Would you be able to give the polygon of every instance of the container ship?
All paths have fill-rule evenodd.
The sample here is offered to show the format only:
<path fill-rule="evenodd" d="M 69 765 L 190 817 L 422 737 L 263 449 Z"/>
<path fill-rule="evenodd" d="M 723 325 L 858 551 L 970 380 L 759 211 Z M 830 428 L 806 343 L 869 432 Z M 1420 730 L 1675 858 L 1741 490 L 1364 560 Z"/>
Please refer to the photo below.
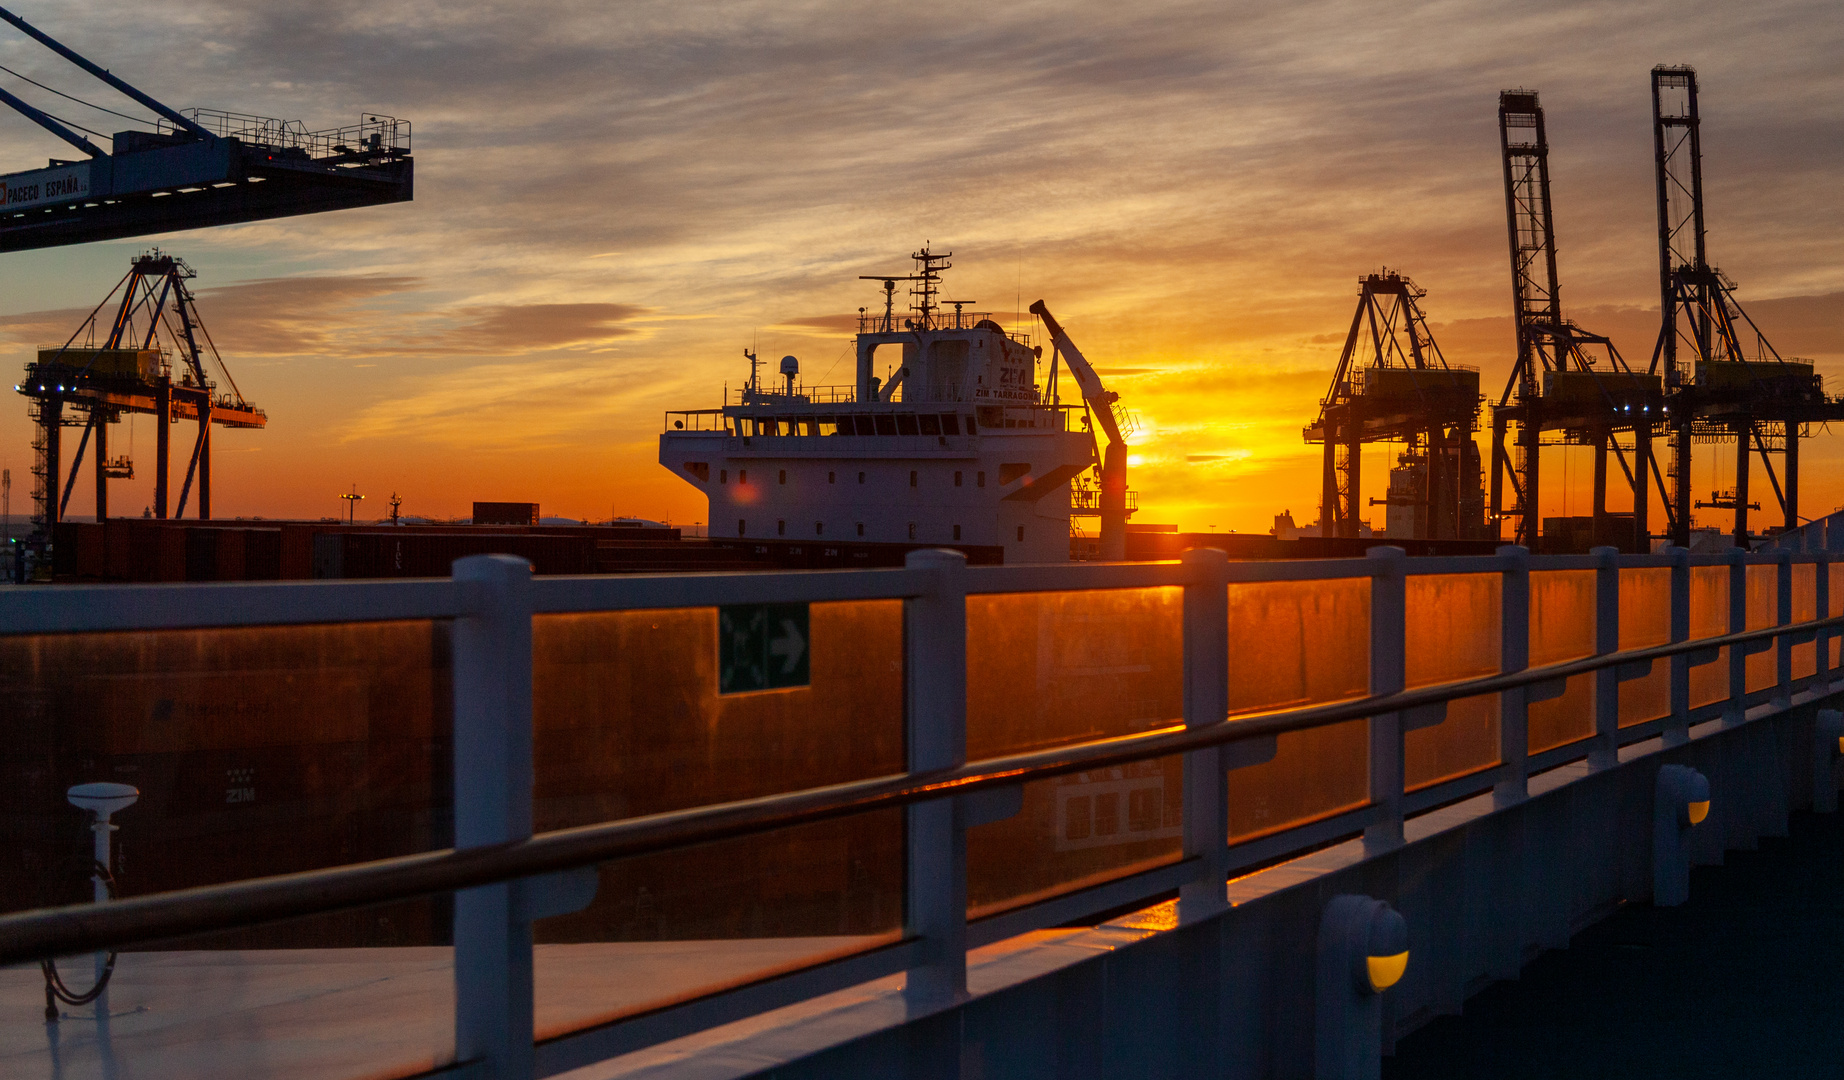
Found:
<path fill-rule="evenodd" d="M 847 386 L 803 385 L 797 357 L 782 358 L 777 378 L 764 382 L 759 357 L 748 350 L 749 380 L 718 407 L 667 412 L 659 462 L 706 495 L 712 537 L 829 547 L 845 543 L 960 547 L 975 561 L 1015 563 L 1064 562 L 1072 557 L 1072 513 L 1100 516 L 1100 557 L 1125 557 L 1126 447 L 1118 402 L 1040 300 L 1031 310 L 1042 319 L 1053 344 L 1046 379 L 1039 381 L 1044 349 L 1027 335 L 1008 332 L 987 313 L 966 310 L 974 302 L 937 299 L 951 253 L 914 252 L 915 273 L 863 279 L 883 283 L 882 313 L 860 311 L 855 380 Z M 1057 376 L 1064 367 L 1079 389 L 1074 405 L 1063 403 Z M 900 321 L 895 308 L 898 282 L 911 283 L 912 307 Z"/>

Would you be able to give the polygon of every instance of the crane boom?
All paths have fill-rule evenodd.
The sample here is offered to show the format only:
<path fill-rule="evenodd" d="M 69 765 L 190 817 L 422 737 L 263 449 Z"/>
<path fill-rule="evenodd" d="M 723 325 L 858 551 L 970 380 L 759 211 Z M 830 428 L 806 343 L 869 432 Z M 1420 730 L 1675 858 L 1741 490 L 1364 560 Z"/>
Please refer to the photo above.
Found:
<path fill-rule="evenodd" d="M 1101 559 L 1117 562 L 1126 558 L 1127 494 L 1127 446 L 1112 408 L 1119 395 L 1104 387 L 1097 373 L 1052 315 L 1043 301 L 1039 300 L 1028 309 L 1043 320 L 1055 346 L 1065 358 L 1086 402 L 1109 439 L 1100 464 L 1101 527 L 1099 540 Z"/>
<path fill-rule="evenodd" d="M 1093 411 L 1111 445 L 1126 445 L 1111 407 L 1119 395 L 1105 389 L 1097 373 L 1049 311 L 1043 300 L 1038 300 L 1028 310 L 1041 318 L 1052 337 L 1053 342 L 1065 359 L 1080 388 L 1083 397 Z"/>
<path fill-rule="evenodd" d="M 10 108 L 82 152 L 87 161 L 51 160 L 46 167 L 0 175 L 7 213 L 0 217 L 0 252 L 59 246 L 404 201 L 414 198 L 409 122 L 365 112 L 357 125 L 309 132 L 299 123 L 205 109 L 175 110 L 1 6 L 0 20 L 158 116 L 150 126 L 119 131 L 93 144 L 55 117 L 0 88 L 0 115 Z"/>
<path fill-rule="evenodd" d="M 173 124 L 201 139 L 212 139 L 212 135 L 197 123 L 134 87 L 32 25 L 22 18 L 4 8 L 0 8 L 0 18 L 103 82 L 142 105 L 157 113 Z"/>

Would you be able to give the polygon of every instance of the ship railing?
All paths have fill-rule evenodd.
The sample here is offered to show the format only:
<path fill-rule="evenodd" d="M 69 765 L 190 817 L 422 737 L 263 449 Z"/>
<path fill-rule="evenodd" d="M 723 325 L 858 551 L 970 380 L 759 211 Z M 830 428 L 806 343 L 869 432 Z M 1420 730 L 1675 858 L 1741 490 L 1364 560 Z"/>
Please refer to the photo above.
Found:
<path fill-rule="evenodd" d="M 1225 882 L 1258 867 L 1362 835 L 1366 851 L 1389 851 L 1405 843 L 1405 821 L 1468 799 L 1511 806 L 1530 796 L 1532 776 L 1585 760 L 1587 768 L 1543 781 L 1547 788 L 1840 692 L 1833 649 L 1844 633 L 1828 579 L 1844 548 L 1834 529 L 1820 550 L 1626 555 L 1605 547 L 1586 555 L 1535 556 L 1511 546 L 1492 556 L 1410 558 L 1388 546 L 1356 559 L 1231 562 L 1220 550 L 1193 550 L 1174 562 L 971 567 L 955 551 L 915 551 L 901 569 L 534 578 L 523 559 L 487 555 L 457 560 L 451 578 L 393 581 L 47 587 L 0 591 L 0 642 L 22 636 L 451 619 L 454 790 L 458 793 L 453 849 L 0 917 L 0 964 L 12 965 L 454 891 L 455 1060 L 481 1063 L 492 1076 L 543 1077 L 899 973 L 909 1002 L 926 1013 L 965 998 L 968 949 L 1178 895 L 1177 918 L 1186 923 L 1227 908 Z M 900 601 L 905 767 L 893 774 L 533 834 L 533 630 L 543 616 L 671 610 Z M 534 1041 L 531 923 L 548 874 L 904 807 L 902 928 L 866 946 Z M 969 759 L 970 671 L 1006 655 L 1038 656 L 1037 648 L 982 648 L 992 637 L 991 600 L 1031 594 L 1052 605 L 1095 595 L 1118 620 L 1120 598 L 1145 600 L 1176 633 L 1174 714 L 1152 728 Z M 1016 812 L 1030 783 L 1174 759 L 1182 757 L 1183 805 L 1169 852 L 969 918 L 967 834 Z M 1230 807 L 1286 738 L 1355 723 L 1362 797 L 1232 836 Z M 1343 637 L 1356 639 L 1362 677 L 1316 686 L 1305 704 L 1273 702 L 1257 691 L 1273 681 L 1271 628 L 1246 633 L 1265 605 L 1300 592 L 1250 593 L 1305 584 L 1320 607 L 1339 589 L 1355 590 Z M 1490 704 L 1490 751 L 1457 772 L 1409 766 L 1434 738 L 1479 741 L 1475 725 L 1447 733 L 1449 707 L 1473 700 Z M 1472 611 L 1481 625 L 1451 637 L 1450 649 L 1482 636 L 1493 663 L 1459 676 L 1431 660 L 1456 611 Z M 1621 686 L 1649 682 L 1655 707 L 1633 716 Z M 1546 714 L 1542 739 L 1531 716 L 1552 700 L 1580 709 Z M 1034 633 L 1082 622 L 1028 618 Z M 1727 675 L 1714 692 L 1702 671 Z"/>
<path fill-rule="evenodd" d="M 988 311 L 955 311 L 950 307 L 938 308 L 932 321 L 931 329 L 941 330 L 974 329 L 981 320 L 993 320 L 993 313 Z M 885 315 L 880 311 L 874 312 L 866 310 L 859 314 L 858 334 L 891 332 L 904 333 L 908 328 L 904 323 L 913 323 L 917 314 L 912 310 L 902 314 L 891 314 L 891 331 L 885 331 Z"/>
<path fill-rule="evenodd" d="M 667 433 L 678 431 L 703 432 L 729 432 L 730 424 L 724 409 L 706 409 L 704 410 L 679 410 L 666 412 L 663 429 Z"/>
<path fill-rule="evenodd" d="M 726 405 L 784 407 L 789 404 L 830 404 L 851 403 L 856 401 L 856 387 L 849 384 L 814 386 L 798 384 L 792 394 L 781 388 L 766 387 L 761 389 L 739 388 L 726 394 Z"/>
<path fill-rule="evenodd" d="M 1071 513 L 1094 517 L 1101 512 L 1101 492 L 1099 486 L 1083 482 L 1079 482 L 1071 487 Z M 1138 510 L 1136 490 L 1130 490 L 1125 493 L 1125 507 L 1130 514 Z"/>

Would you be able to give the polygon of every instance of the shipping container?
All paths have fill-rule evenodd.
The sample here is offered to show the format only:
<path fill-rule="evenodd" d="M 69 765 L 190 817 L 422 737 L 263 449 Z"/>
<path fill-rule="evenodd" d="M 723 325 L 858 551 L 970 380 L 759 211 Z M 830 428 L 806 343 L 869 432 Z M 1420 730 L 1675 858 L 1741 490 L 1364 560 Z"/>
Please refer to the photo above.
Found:
<path fill-rule="evenodd" d="M 1545 400 L 1577 405 L 1610 406 L 1616 410 L 1631 406 L 1644 406 L 1662 403 L 1662 382 L 1659 376 L 1633 372 L 1611 371 L 1544 371 L 1543 376 L 1543 396 Z"/>
<path fill-rule="evenodd" d="M 1478 399 L 1479 375 L 1477 371 L 1463 368 L 1427 369 L 1370 367 L 1360 370 L 1361 392 L 1364 397 L 1382 402 L 1414 403 L 1431 408 L 1465 407 Z"/>
<path fill-rule="evenodd" d="M 539 503 L 518 502 L 485 502 L 475 501 L 473 505 L 473 525 L 538 525 L 540 521 Z"/>
<path fill-rule="evenodd" d="M 38 359 L 41 377 L 55 377 L 55 372 L 65 370 L 97 377 L 152 382 L 160 376 L 160 354 L 158 350 L 67 348 L 39 350 Z"/>
<path fill-rule="evenodd" d="M 1696 387 L 1727 391 L 1751 390 L 1778 396 L 1803 397 L 1821 393 L 1821 381 L 1815 376 L 1813 364 L 1805 361 L 1788 360 L 1770 362 L 1698 361 L 1695 366 Z"/>
<path fill-rule="evenodd" d="M 590 536 L 560 536 L 537 533 L 497 533 L 394 531 L 368 532 L 320 532 L 313 537 L 312 576 L 321 579 L 335 579 L 450 576 L 455 560 L 479 554 L 510 554 L 530 560 L 536 574 L 586 574 L 595 572 L 595 542 Z"/>

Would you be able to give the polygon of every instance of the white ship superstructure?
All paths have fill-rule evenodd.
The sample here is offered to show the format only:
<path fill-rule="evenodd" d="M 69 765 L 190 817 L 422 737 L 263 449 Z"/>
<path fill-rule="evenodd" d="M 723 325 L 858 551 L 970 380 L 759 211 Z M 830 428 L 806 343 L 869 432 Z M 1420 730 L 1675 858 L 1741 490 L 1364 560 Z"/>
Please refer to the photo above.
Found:
<path fill-rule="evenodd" d="M 812 387 L 799 384 L 796 358 L 782 359 L 779 384 L 764 385 L 753 354 L 751 380 L 718 408 L 667 413 L 660 462 L 708 495 L 709 536 L 781 541 L 918 544 L 1000 548 L 1005 563 L 1060 562 L 1070 559 L 1071 480 L 1098 464 L 1099 450 L 1085 404 L 1062 405 L 1055 392 L 1057 352 L 1050 358 L 1048 388 L 1037 380 L 1043 349 L 959 301 L 936 301 L 940 272 L 951 264 L 926 249 L 914 255 L 916 274 L 883 277 L 884 312 L 861 315 L 853 385 Z M 1057 328 L 1054 337 L 1083 389 L 1100 383 Z M 899 321 L 893 305 L 897 281 L 912 282 L 913 311 Z M 1124 493 L 1124 450 L 1118 484 Z M 1103 428 L 1114 431 L 1112 412 Z"/>

